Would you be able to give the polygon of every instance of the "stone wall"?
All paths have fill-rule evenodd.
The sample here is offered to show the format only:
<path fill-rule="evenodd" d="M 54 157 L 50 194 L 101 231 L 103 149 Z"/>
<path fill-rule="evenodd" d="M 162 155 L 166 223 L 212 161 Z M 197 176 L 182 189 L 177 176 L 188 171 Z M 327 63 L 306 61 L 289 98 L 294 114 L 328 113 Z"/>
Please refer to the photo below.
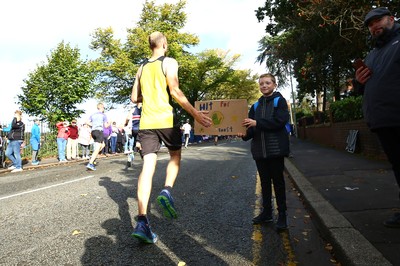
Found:
<path fill-rule="evenodd" d="M 383 151 L 376 134 L 372 133 L 367 126 L 364 120 L 358 120 L 354 121 L 337 123 L 331 123 L 302 126 L 298 127 L 298 138 L 305 139 L 340 150 L 345 150 L 347 145 L 346 141 L 350 130 L 358 130 L 355 153 L 358 153 L 370 157 L 378 159 L 387 160 L 387 158 Z"/>

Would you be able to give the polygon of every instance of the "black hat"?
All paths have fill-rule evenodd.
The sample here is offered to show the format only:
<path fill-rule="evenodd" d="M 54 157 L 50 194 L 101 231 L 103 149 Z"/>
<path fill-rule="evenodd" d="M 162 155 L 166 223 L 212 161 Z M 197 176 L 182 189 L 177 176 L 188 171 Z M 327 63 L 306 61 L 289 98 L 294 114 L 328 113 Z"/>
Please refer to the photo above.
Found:
<path fill-rule="evenodd" d="M 391 12 L 389 11 L 387 7 L 380 7 L 372 10 L 367 14 L 364 20 L 364 25 L 367 26 L 371 20 L 385 16 L 392 16 Z"/>

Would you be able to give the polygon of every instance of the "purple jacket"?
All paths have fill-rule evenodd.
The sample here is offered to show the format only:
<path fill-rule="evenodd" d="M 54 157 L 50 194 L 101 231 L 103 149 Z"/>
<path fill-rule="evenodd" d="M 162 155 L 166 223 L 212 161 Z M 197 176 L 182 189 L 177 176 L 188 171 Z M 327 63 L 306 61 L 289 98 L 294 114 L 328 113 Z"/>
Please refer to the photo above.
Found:
<path fill-rule="evenodd" d="M 103 130 L 103 134 L 105 139 L 107 139 L 110 135 L 112 133 L 112 129 L 111 125 L 108 127 L 104 127 Z"/>

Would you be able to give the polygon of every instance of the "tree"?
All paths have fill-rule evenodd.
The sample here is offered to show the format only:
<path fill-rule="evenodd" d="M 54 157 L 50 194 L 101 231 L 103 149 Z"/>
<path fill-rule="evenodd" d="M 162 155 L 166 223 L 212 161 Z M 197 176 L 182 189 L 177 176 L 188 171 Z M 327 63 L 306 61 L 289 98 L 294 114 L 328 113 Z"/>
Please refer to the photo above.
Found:
<path fill-rule="evenodd" d="M 232 68 L 239 58 L 238 54 L 230 57 L 227 52 L 216 50 L 207 50 L 195 55 L 188 50 L 199 43 L 199 38 L 194 34 L 182 32 L 186 22 L 186 15 L 183 10 L 186 5 L 186 1 L 180 1 L 175 4 L 165 4 L 158 6 L 152 1 L 146 1 L 143 6 L 142 13 L 136 27 L 128 29 L 127 41 L 124 43 L 114 38 L 112 29 L 97 29 L 93 35 L 91 48 L 100 51 L 101 55 L 93 64 L 98 73 L 97 86 L 97 96 L 104 98 L 110 103 L 129 104 L 131 90 L 137 70 L 144 59 L 150 57 L 151 52 L 148 46 L 148 36 L 155 31 L 162 31 L 168 39 L 168 56 L 175 58 L 179 63 L 180 88 L 193 105 L 196 100 L 213 99 L 218 96 L 227 98 L 233 97 L 232 91 L 227 95 L 227 87 L 237 88 L 238 84 L 233 83 L 239 81 L 249 89 L 251 81 L 256 85 L 256 78 L 250 76 L 250 71 L 239 74 Z M 174 109 L 183 121 L 187 116 L 186 112 L 176 103 L 172 102 Z M 251 92 L 257 94 L 257 90 L 249 90 L 246 98 L 252 98 Z M 247 78 L 242 74 L 247 73 Z M 226 91 L 218 91 L 221 89 Z"/>
<path fill-rule="evenodd" d="M 398 1 L 388 0 L 379 1 L 363 0 L 344 0 L 332 1 L 310 0 L 306 1 L 294 0 L 279 1 L 275 0 L 267 0 L 264 6 L 257 10 L 256 15 L 259 21 L 269 18 L 270 22 L 266 27 L 266 35 L 260 42 L 260 54 L 258 58 L 258 62 L 266 62 L 267 68 L 277 71 L 280 80 L 285 80 L 288 72 L 278 70 L 282 69 L 293 68 L 293 73 L 298 82 L 298 95 L 302 97 L 307 94 L 324 94 L 324 110 L 326 105 L 327 96 L 332 95 L 336 100 L 340 99 L 339 94 L 348 77 L 354 75 L 354 71 L 351 65 L 351 61 L 359 57 L 363 57 L 369 49 L 366 39 L 368 35 L 367 30 L 363 24 L 363 20 L 367 12 L 372 8 L 378 6 L 387 6 L 393 10 L 398 5 Z"/>
<path fill-rule="evenodd" d="M 92 89 L 91 84 L 95 75 L 89 66 L 88 62 L 81 60 L 79 49 L 75 48 L 71 48 L 69 44 L 65 44 L 62 41 L 51 54 L 47 58 L 47 62 L 37 66 L 36 70 L 28 74 L 28 78 L 24 80 L 24 85 L 22 88 L 22 94 L 18 95 L 18 101 L 22 108 L 22 110 L 31 115 L 43 118 L 52 125 L 59 121 L 68 120 L 79 117 L 84 111 L 77 108 L 77 105 L 92 96 Z"/>
<path fill-rule="evenodd" d="M 180 65 L 180 69 L 185 69 L 190 68 L 194 59 L 192 54 L 183 49 L 198 44 L 199 40 L 196 35 L 178 32 L 185 26 L 186 19 L 186 15 L 183 11 L 186 1 L 180 1 L 176 4 L 164 4 L 160 6 L 155 5 L 154 1 L 146 1 L 143 6 L 141 15 L 136 27 L 127 29 L 127 42 L 122 44 L 121 40 L 114 39 L 112 28 L 102 29 L 97 29 L 93 35 L 91 45 L 91 49 L 100 51 L 101 55 L 93 64 L 98 73 L 97 86 L 97 96 L 103 98 L 109 103 L 126 104 L 130 103 L 130 96 L 136 72 L 140 65 L 147 58 L 151 57 L 151 51 L 148 46 L 148 36 L 155 31 L 160 31 L 164 33 L 168 40 L 168 55 L 177 59 Z M 181 71 L 180 75 L 181 79 L 186 79 L 185 75 Z"/>
<path fill-rule="evenodd" d="M 250 70 L 235 70 L 234 67 L 241 55 L 236 55 L 230 56 L 229 53 L 219 49 L 211 49 L 198 53 L 196 56 L 196 62 L 187 74 L 187 79 L 182 81 L 182 86 L 189 89 L 186 90 L 188 99 L 192 102 L 201 100 L 230 99 L 236 99 L 240 98 L 245 99 L 253 99 L 258 92 L 258 87 L 256 82 L 257 77 L 251 75 Z"/>

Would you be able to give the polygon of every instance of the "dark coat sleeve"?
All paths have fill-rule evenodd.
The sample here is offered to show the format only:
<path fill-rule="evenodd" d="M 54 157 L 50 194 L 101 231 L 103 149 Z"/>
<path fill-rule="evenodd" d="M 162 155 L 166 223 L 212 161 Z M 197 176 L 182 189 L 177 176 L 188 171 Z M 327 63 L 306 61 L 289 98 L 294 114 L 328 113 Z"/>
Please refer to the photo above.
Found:
<path fill-rule="evenodd" d="M 359 95 L 363 95 L 364 93 L 364 88 L 365 86 L 360 83 L 354 78 L 352 81 L 352 83 L 355 95 L 357 96 Z"/>

